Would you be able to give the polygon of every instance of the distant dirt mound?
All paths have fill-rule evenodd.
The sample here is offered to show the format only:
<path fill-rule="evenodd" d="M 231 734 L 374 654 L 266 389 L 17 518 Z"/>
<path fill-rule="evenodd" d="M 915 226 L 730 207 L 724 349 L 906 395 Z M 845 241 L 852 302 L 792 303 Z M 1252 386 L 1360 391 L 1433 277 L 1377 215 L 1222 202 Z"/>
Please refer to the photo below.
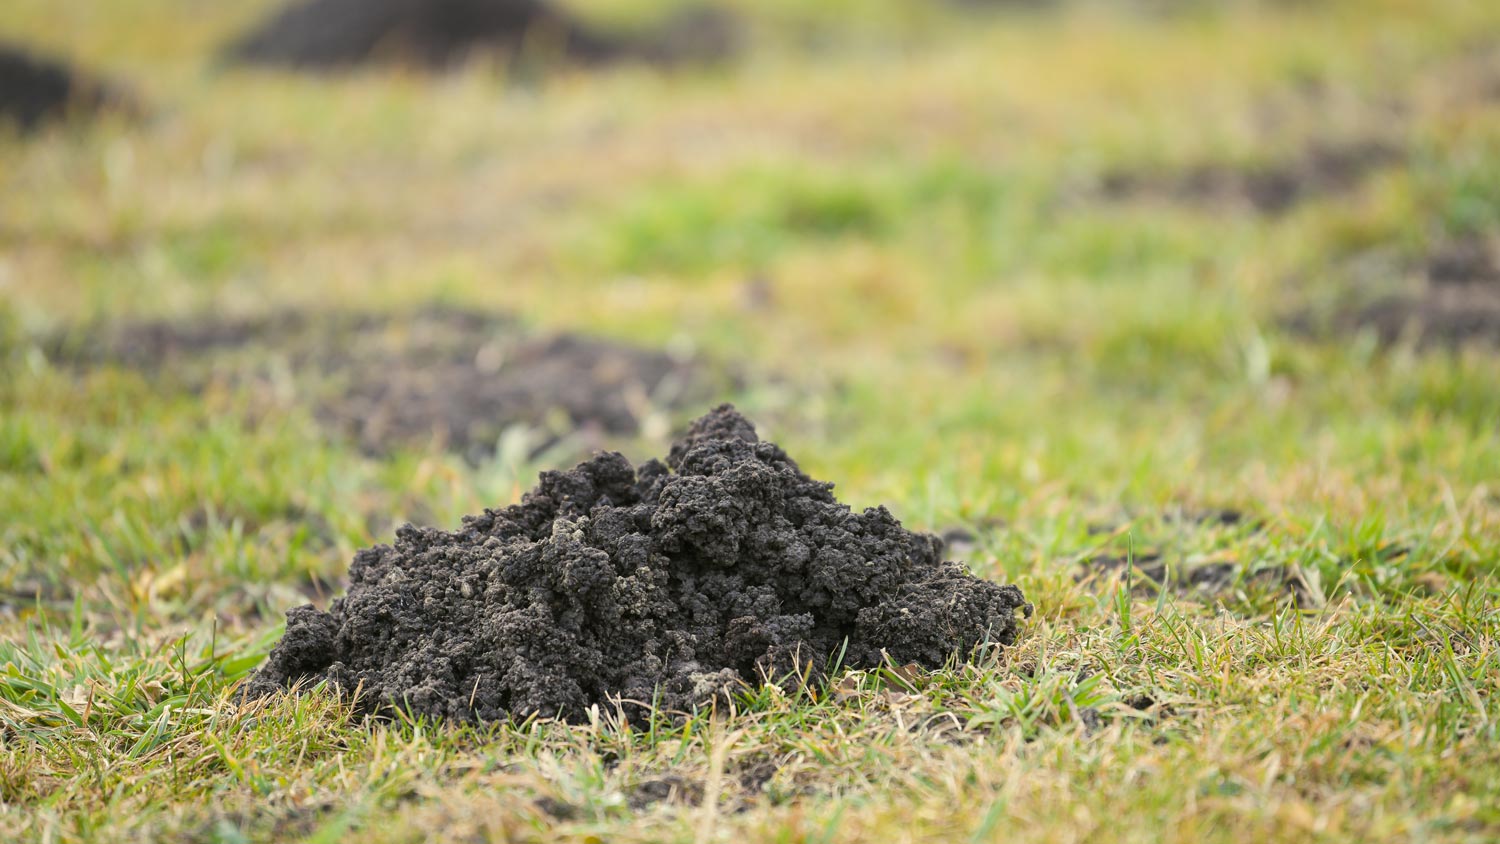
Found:
<path fill-rule="evenodd" d="M 1483 238 L 1473 237 L 1449 241 L 1436 249 L 1427 259 L 1427 279 L 1418 291 L 1386 298 L 1356 311 L 1346 322 L 1373 328 L 1383 341 L 1390 343 L 1403 337 L 1414 337 L 1420 343 L 1447 343 L 1453 345 L 1476 342 L 1500 347 L 1500 246 Z"/>
<path fill-rule="evenodd" d="M 855 512 L 835 499 L 831 485 L 811 479 L 777 445 L 759 440 L 751 424 L 727 404 L 696 422 L 665 459 L 634 467 L 619 453 L 601 454 L 567 472 L 546 472 L 521 504 L 467 518 L 457 532 L 406 526 L 394 544 L 360 551 L 351 566 L 349 593 L 323 613 L 307 605 L 289 611 L 286 634 L 243 693 L 251 699 L 323 679 L 359 698 L 365 712 L 396 706 L 415 714 L 475 722 L 539 716 L 580 720 L 593 705 L 638 716 L 654 702 L 670 713 L 699 708 L 757 681 L 819 682 L 834 664 L 869 670 L 890 661 L 936 669 L 952 658 L 968 658 L 984 643 L 1013 643 L 1020 615 L 1032 611 L 1017 588 L 977 579 L 962 564 L 943 561 L 941 540 L 905 530 L 884 507 Z"/>
<path fill-rule="evenodd" d="M 1117 201 L 1152 200 L 1194 205 L 1245 207 L 1266 215 L 1284 214 L 1302 203 L 1322 197 L 1344 195 L 1358 188 L 1374 172 L 1399 162 L 1406 153 L 1399 144 L 1375 139 L 1316 144 L 1287 160 L 1255 166 L 1238 167 L 1226 164 L 1204 163 L 1178 171 L 1119 170 L 1105 175 L 1099 187 L 1104 198 Z"/>
<path fill-rule="evenodd" d="M 1344 304 L 1332 316 L 1320 320 L 1307 313 L 1291 319 L 1293 329 L 1371 330 L 1386 345 L 1409 339 L 1421 346 L 1477 344 L 1500 347 L 1500 241 L 1475 235 L 1451 239 L 1438 245 L 1414 268 L 1408 262 L 1375 254 L 1353 258 L 1345 272 L 1350 278 Z M 1407 279 L 1402 289 L 1391 291 L 1394 280 Z"/>
<path fill-rule="evenodd" d="M 115 88 L 81 73 L 58 60 L 42 56 L 18 45 L 0 42 L 0 126 L 10 122 L 25 132 L 35 130 L 45 121 L 72 113 L 91 113 L 106 109 L 133 110 L 127 96 Z"/>
<path fill-rule="evenodd" d="M 558 435 L 574 432 L 590 435 L 633 433 L 650 410 L 703 398 L 714 379 L 705 365 L 661 352 L 574 334 L 532 335 L 502 316 L 451 308 L 434 308 L 403 316 L 284 312 L 253 319 L 202 319 L 106 325 L 75 331 L 51 341 L 52 351 L 60 359 L 86 365 L 113 364 L 139 370 L 159 380 L 193 390 L 218 382 L 263 396 L 268 404 L 287 400 L 310 407 L 317 418 L 373 455 L 435 440 L 477 462 L 492 452 L 502 432 L 516 423 L 534 426 Z M 566 428 L 557 430 L 559 414 Z"/>
<path fill-rule="evenodd" d="M 737 26 L 727 14 L 711 10 L 693 10 L 669 21 L 662 31 L 644 40 L 599 31 L 544 0 L 297 0 L 226 50 L 230 61 L 311 69 L 334 69 L 381 61 L 439 69 L 458 64 L 478 52 L 499 51 L 512 54 L 559 58 L 588 64 L 635 58 L 656 61 L 720 59 L 737 44 Z"/>

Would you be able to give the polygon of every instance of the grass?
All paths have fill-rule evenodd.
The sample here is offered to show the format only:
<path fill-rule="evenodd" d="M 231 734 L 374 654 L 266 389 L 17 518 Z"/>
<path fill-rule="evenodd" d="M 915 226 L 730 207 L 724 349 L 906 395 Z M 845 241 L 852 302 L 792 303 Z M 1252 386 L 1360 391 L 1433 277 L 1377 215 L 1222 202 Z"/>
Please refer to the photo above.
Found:
<path fill-rule="evenodd" d="M 750 16 L 757 49 L 737 66 L 702 74 L 630 70 L 511 79 L 491 65 L 436 79 L 381 71 L 321 80 L 214 68 L 211 52 L 271 0 L 220 9 L 178 0 L 10 0 L 0 12 L 0 32 L 56 47 L 133 80 L 156 109 L 148 122 L 55 126 L 37 138 L 0 140 L 0 748 L 0 829 L 8 840 L 986 841 L 1493 840 L 1500 832 L 1499 654 L 1500 362 L 1493 349 L 1378 345 L 1370 335 L 1306 336 L 1287 318 L 1348 293 L 1347 260 L 1377 248 L 1414 262 L 1445 236 L 1498 232 L 1500 11 L 1483 2 L 1200 3 L 1164 13 L 1099 3 L 973 14 L 930 3 L 735 4 Z M 541 465 L 512 450 L 479 467 L 432 448 L 375 460 L 318 430 L 309 412 L 257 415 L 251 397 L 223 389 L 182 397 L 115 367 L 79 372 L 47 359 L 40 336 L 86 320 L 352 305 L 395 311 L 435 300 L 507 310 L 529 323 L 689 348 L 778 376 L 734 398 L 779 442 L 856 507 L 884 503 L 912 527 L 972 526 L 974 570 L 1021 586 L 1038 609 L 1015 648 L 929 675 L 892 667 L 844 676 L 829 690 L 751 690 L 734 710 L 629 727 L 605 710 L 583 726 L 536 721 L 477 729 L 438 724 L 350 722 L 347 703 L 326 692 L 242 706 L 231 691 L 274 642 L 286 607 L 335 596 L 350 556 L 408 518 L 442 525 L 516 497 Z M 1380 136 L 1401 144 L 1400 161 L 1276 215 L 1231 202 L 1101 195 L 1104 175 L 1292 162 L 1312 144 Z M 1237 577 L 1217 595 L 1154 587 L 1137 566 L 1128 580 L 1076 581 L 1083 559 L 1154 555 L 1174 570 L 1232 562 Z M 661 7 L 636 0 L 577 2 L 602 19 L 643 20 Z M 656 431 L 622 445 L 637 460 L 664 450 Z M 1236 525 L 1191 518 L 1221 508 L 1245 514 Z"/>

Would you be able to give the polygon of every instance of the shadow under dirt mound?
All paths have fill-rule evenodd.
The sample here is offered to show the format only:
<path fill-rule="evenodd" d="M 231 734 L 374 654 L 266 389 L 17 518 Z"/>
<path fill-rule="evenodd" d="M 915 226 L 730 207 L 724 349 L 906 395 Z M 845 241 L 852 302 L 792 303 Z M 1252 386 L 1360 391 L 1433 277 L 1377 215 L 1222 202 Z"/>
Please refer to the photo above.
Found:
<path fill-rule="evenodd" d="M 491 51 L 593 64 L 624 60 L 660 62 L 709 61 L 725 58 L 738 48 L 739 22 L 726 12 L 712 9 L 690 9 L 668 20 L 657 32 L 638 37 L 608 32 L 582 22 L 562 8 L 543 0 L 296 0 L 226 49 L 223 57 L 232 62 L 324 70 L 386 62 L 438 69 L 460 64 L 477 53 Z"/>
<path fill-rule="evenodd" d="M 250 319 L 216 318 L 112 324 L 83 328 L 52 338 L 46 349 L 54 358 L 81 367 L 120 365 L 181 389 L 200 390 L 216 382 L 243 389 L 270 405 L 288 401 L 310 407 L 317 419 L 375 456 L 436 441 L 476 463 L 491 454 L 504 431 L 517 424 L 547 429 L 555 436 L 576 432 L 586 439 L 636 433 L 643 419 L 658 409 L 706 399 L 720 388 L 734 386 L 732 376 L 715 377 L 715 370 L 697 360 L 576 334 L 532 335 L 504 316 L 453 308 L 431 308 L 403 316 L 287 311 Z"/>
<path fill-rule="evenodd" d="M 138 108 L 127 94 L 115 86 L 81 72 L 60 60 L 44 56 L 16 44 L 0 41 L 0 126 L 11 122 L 23 132 L 33 131 L 49 120 L 73 114 L 91 114 L 107 110 L 133 114 Z"/>

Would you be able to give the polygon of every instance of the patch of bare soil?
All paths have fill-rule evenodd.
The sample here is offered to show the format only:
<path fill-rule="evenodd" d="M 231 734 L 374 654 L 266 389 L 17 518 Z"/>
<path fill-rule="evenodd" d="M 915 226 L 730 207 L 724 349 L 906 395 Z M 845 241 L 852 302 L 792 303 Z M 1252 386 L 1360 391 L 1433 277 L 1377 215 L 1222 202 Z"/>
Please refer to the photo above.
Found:
<path fill-rule="evenodd" d="M 1098 589 L 1113 589 L 1125 584 L 1138 597 L 1154 597 L 1164 591 L 1176 598 L 1206 602 L 1236 600 L 1240 597 L 1276 599 L 1290 597 L 1294 605 L 1303 608 L 1314 608 L 1322 605 L 1325 599 L 1318 581 L 1296 566 L 1255 567 L 1234 559 L 1180 560 L 1170 566 L 1160 551 L 1149 551 L 1134 555 L 1101 554 L 1084 559 L 1074 579 Z"/>
<path fill-rule="evenodd" d="M 106 110 L 133 112 L 137 108 L 122 90 L 80 71 L 57 59 L 41 55 L 17 44 L 0 42 L 0 126 L 10 123 L 23 132 L 33 131 L 49 120 L 65 117 L 71 114 L 87 115 Z"/>
<path fill-rule="evenodd" d="M 725 11 L 694 8 L 669 19 L 657 31 L 640 36 L 608 32 L 583 22 L 562 8 L 544 0 L 296 0 L 227 48 L 225 58 L 234 62 L 318 70 L 328 70 L 382 62 L 437 69 L 458 65 L 478 53 L 498 52 L 518 57 L 560 59 L 587 65 L 626 60 L 663 62 L 719 60 L 736 51 L 740 37 L 739 22 Z"/>
<path fill-rule="evenodd" d="M 1108 547 L 1086 553 L 1079 561 L 1074 580 L 1099 591 L 1127 587 L 1137 597 L 1152 598 L 1164 592 L 1178 599 L 1209 603 L 1232 603 L 1290 599 L 1297 607 L 1320 607 L 1326 600 L 1318 577 L 1294 565 L 1264 564 L 1229 553 L 1202 550 L 1183 540 L 1191 534 L 1202 532 L 1227 532 L 1244 537 L 1261 533 L 1264 525 L 1241 511 L 1225 509 L 1172 509 L 1158 515 L 1138 514 L 1127 524 L 1102 524 L 1090 527 L 1090 535 L 1115 537 L 1117 541 L 1104 540 Z M 1121 551 L 1118 539 L 1125 531 L 1141 537 L 1142 545 L 1131 551 Z"/>
<path fill-rule="evenodd" d="M 577 334 L 532 335 L 506 317 L 455 308 L 432 308 L 403 316 L 286 312 L 246 319 L 212 317 L 94 326 L 53 339 L 50 349 L 59 359 L 83 366 L 115 365 L 137 370 L 163 384 L 196 391 L 218 383 L 245 390 L 270 405 L 292 403 L 310 406 L 317 419 L 373 455 L 436 442 L 477 462 L 491 454 L 504 430 L 519 424 L 561 435 L 572 433 L 593 442 L 608 434 L 632 434 L 652 412 L 705 398 L 731 382 L 698 360 Z"/>
<path fill-rule="evenodd" d="M 325 680 L 353 695 L 366 713 L 398 708 L 419 715 L 483 722 L 537 716 L 581 720 L 595 706 L 636 718 L 648 712 L 685 713 L 726 699 L 750 683 L 822 684 L 832 668 L 873 669 L 894 663 L 930 669 L 1015 641 L 1021 617 L 1032 612 L 1019 589 L 975 578 L 963 564 L 945 560 L 937 537 L 907 531 L 884 507 L 855 512 L 834 497 L 831 484 L 812 479 L 777 445 L 760 440 L 750 422 L 726 404 L 694 423 L 665 458 L 634 466 L 618 453 L 602 453 L 568 471 L 545 472 L 520 504 L 468 517 L 457 531 L 406 526 L 393 544 L 360 551 L 351 566 L 349 591 L 324 613 L 309 605 L 290 610 L 285 636 L 243 691 L 251 699 Z M 674 793 L 670 782 L 649 794 Z"/>
<path fill-rule="evenodd" d="M 1266 215 L 1281 215 L 1305 202 L 1324 197 L 1344 195 L 1358 188 L 1372 173 L 1400 162 L 1406 155 L 1402 145 L 1379 139 L 1361 139 L 1339 143 L 1325 142 L 1316 144 L 1287 160 L 1255 166 L 1237 166 L 1219 163 L 1204 163 L 1181 170 L 1116 171 L 1105 175 L 1099 185 L 1100 195 L 1111 201 L 1161 201 L 1181 204 L 1247 208 Z"/>
<path fill-rule="evenodd" d="M 1344 320 L 1357 326 L 1372 328 L 1384 343 L 1392 343 L 1404 338 L 1413 338 L 1420 344 L 1460 345 L 1475 342 L 1500 346 L 1500 254 L 1494 242 L 1471 238 L 1447 243 L 1435 250 L 1426 260 L 1425 283 L 1413 292 L 1388 297 L 1358 309 Z"/>
<path fill-rule="evenodd" d="M 1378 252 L 1351 257 L 1338 272 L 1347 279 L 1348 289 L 1330 314 L 1304 312 L 1287 320 L 1294 330 L 1314 334 L 1334 334 L 1371 330 L 1384 345 L 1408 341 L 1420 346 L 1500 345 L 1500 239 L 1472 235 L 1448 240 L 1434 247 L 1425 258 L 1414 261 Z"/>

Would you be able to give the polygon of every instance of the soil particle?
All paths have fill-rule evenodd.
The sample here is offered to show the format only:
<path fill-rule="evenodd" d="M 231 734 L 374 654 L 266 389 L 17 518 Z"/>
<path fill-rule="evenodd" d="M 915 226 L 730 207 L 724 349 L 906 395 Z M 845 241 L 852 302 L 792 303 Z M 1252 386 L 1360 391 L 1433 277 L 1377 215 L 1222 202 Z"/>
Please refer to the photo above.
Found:
<path fill-rule="evenodd" d="M 937 668 L 953 657 L 968 658 L 983 643 L 1013 643 L 1020 615 L 1031 613 L 1019 589 L 977 579 L 961 564 L 942 560 L 938 538 L 908 531 L 883 507 L 856 513 L 833 498 L 832 485 L 811 479 L 778 446 L 759 440 L 750 422 L 726 404 L 694 423 L 666 459 L 634 467 L 618 453 L 601 454 L 568 471 L 546 472 L 521 504 L 468 517 L 458 531 L 403 527 L 394 544 L 360 551 L 351 567 L 349 592 L 324 613 L 305 605 L 289 612 L 286 635 L 244 690 L 248 697 L 262 697 L 301 683 L 326 679 L 345 692 L 359 691 L 364 712 L 397 706 L 416 714 L 478 722 L 542 715 L 579 720 L 590 706 L 621 707 L 628 717 L 640 717 L 655 702 L 667 713 L 703 707 L 757 681 L 807 676 L 820 683 L 831 665 L 871 669 L 890 662 Z"/>
<path fill-rule="evenodd" d="M 327 71 L 370 63 L 386 62 L 438 69 L 459 65 L 477 53 L 490 52 L 563 59 L 587 65 L 629 59 L 664 62 L 720 59 L 734 51 L 740 30 L 735 19 L 715 9 L 692 9 L 668 20 L 659 31 L 641 39 L 605 32 L 583 23 L 561 8 L 544 0 L 296 0 L 225 50 L 229 61 Z"/>
<path fill-rule="evenodd" d="M 288 401 L 309 406 L 317 419 L 373 456 L 436 441 L 477 463 L 491 454 L 504 431 L 516 424 L 549 431 L 551 438 L 576 431 L 588 439 L 634 433 L 654 409 L 701 398 L 715 380 L 702 363 L 661 352 L 574 334 L 531 336 L 503 316 L 453 308 L 432 308 L 404 316 L 286 312 L 250 319 L 206 318 L 84 327 L 51 340 L 47 348 L 57 359 L 85 365 L 118 364 L 195 392 L 219 382 L 242 388 L 272 405 Z"/>
<path fill-rule="evenodd" d="M 1100 185 L 1103 197 L 1114 200 L 1163 200 L 1185 204 L 1247 207 L 1266 215 L 1284 214 L 1300 204 L 1319 197 L 1341 195 L 1356 189 L 1371 173 L 1400 161 L 1405 152 L 1398 144 L 1376 139 L 1363 139 L 1339 143 L 1324 142 L 1312 146 L 1288 160 L 1256 166 L 1244 167 L 1216 163 L 1195 165 L 1179 172 L 1117 171 L 1106 175 Z"/>
<path fill-rule="evenodd" d="M 112 86 L 78 71 L 59 60 L 42 56 L 18 45 L 0 41 L 0 127 L 10 123 L 24 132 L 33 131 L 50 119 L 63 117 L 71 113 L 88 114 L 111 108 L 128 112 L 134 109 L 126 95 Z"/>

